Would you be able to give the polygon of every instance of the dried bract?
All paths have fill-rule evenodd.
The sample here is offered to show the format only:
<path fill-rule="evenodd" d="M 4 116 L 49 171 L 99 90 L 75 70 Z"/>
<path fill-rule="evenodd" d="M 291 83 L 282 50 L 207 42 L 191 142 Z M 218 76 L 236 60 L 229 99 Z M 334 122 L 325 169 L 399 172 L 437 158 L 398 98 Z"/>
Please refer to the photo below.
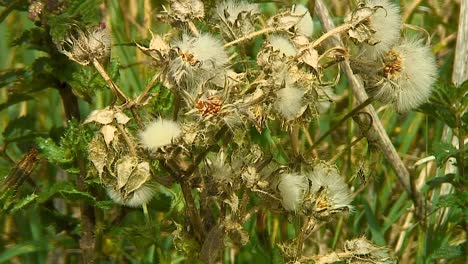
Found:
<path fill-rule="evenodd" d="M 227 0 L 218 3 L 215 10 L 216 15 L 222 22 L 220 26 L 224 33 L 232 38 L 238 35 L 245 35 L 250 33 L 255 30 L 254 23 L 255 16 L 259 15 L 260 11 L 258 5 L 245 2 L 245 1 Z"/>
<path fill-rule="evenodd" d="M 151 31 L 152 37 L 148 48 L 142 46 L 137 43 L 137 47 L 144 53 L 154 59 L 156 64 L 159 65 L 163 63 L 168 60 L 170 49 L 169 43 L 168 45 L 161 36 L 157 35 L 154 35 Z"/>
<path fill-rule="evenodd" d="M 348 258 L 347 263 L 366 263 L 389 264 L 393 264 L 398 262 L 392 255 L 389 249 L 384 247 L 380 247 L 376 246 L 364 238 L 359 238 L 357 239 L 349 240 L 345 242 L 344 249 L 346 253 L 352 253 L 352 257 Z"/>

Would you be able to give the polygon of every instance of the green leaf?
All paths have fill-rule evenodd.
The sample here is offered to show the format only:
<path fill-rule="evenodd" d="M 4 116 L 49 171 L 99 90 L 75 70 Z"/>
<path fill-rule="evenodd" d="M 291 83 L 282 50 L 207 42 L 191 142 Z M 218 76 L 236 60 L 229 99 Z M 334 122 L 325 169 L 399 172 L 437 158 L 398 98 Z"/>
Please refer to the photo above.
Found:
<path fill-rule="evenodd" d="M 457 156 L 459 151 L 455 147 L 450 144 L 445 143 L 441 142 L 438 142 L 434 144 L 433 149 L 434 153 L 432 154 L 435 156 L 437 164 L 441 165 L 445 163 L 449 157 L 455 157 Z"/>
<path fill-rule="evenodd" d="M 31 194 L 22 199 L 23 200 L 18 201 L 10 211 L 10 213 L 13 213 L 23 208 L 32 202 L 35 201 L 38 196 L 38 195 L 34 194 Z"/>
<path fill-rule="evenodd" d="M 1 111 L 15 104 L 17 104 L 21 102 L 30 100 L 34 99 L 32 96 L 24 94 L 13 94 L 15 95 L 10 95 L 8 99 L 5 103 L 0 104 L 0 111 Z"/>
<path fill-rule="evenodd" d="M 0 88 L 7 86 L 12 86 L 16 84 L 18 84 L 19 80 L 25 79 L 25 75 L 26 76 L 31 73 L 27 70 L 23 68 L 24 69 L 11 69 L 3 71 L 0 72 Z"/>
<path fill-rule="evenodd" d="M 444 183 L 453 183 L 454 180 L 456 175 L 451 173 L 452 174 L 447 174 L 443 176 L 437 177 L 435 177 L 427 181 L 426 184 L 431 188 L 435 188 L 439 186 Z"/>
<path fill-rule="evenodd" d="M 44 138 L 38 137 L 40 138 L 36 138 L 36 143 L 39 149 L 51 163 L 56 164 L 65 164 L 69 163 L 73 161 L 73 156 L 70 151 L 72 150 L 68 149 L 66 149 L 58 146 L 57 145 L 52 139 L 48 138 Z"/>
<path fill-rule="evenodd" d="M 56 195 L 61 195 L 65 199 L 71 201 L 77 201 L 81 200 L 94 205 L 95 199 L 90 193 L 77 190 L 71 183 L 67 182 L 58 182 L 50 186 L 44 190 L 38 195 L 37 200 L 39 203 L 43 203 L 49 200 Z"/>
<path fill-rule="evenodd" d="M 9 121 L 2 134 L 4 138 L 5 142 L 14 142 L 31 140 L 40 134 L 34 131 L 35 121 L 35 117 L 28 115 L 27 116 L 23 116 L 13 120 Z"/>
<path fill-rule="evenodd" d="M 23 242 L 12 246 L 6 249 L 2 252 L 0 254 L 0 263 L 3 263 L 8 261 L 15 257 L 40 251 L 47 251 L 51 246 L 49 242 L 41 240 L 42 241 L 33 241 Z"/>
<path fill-rule="evenodd" d="M 462 255 L 462 250 L 461 246 L 453 246 L 446 245 L 442 246 L 433 252 L 430 257 L 432 260 L 439 259 L 450 259 L 458 257 Z"/>

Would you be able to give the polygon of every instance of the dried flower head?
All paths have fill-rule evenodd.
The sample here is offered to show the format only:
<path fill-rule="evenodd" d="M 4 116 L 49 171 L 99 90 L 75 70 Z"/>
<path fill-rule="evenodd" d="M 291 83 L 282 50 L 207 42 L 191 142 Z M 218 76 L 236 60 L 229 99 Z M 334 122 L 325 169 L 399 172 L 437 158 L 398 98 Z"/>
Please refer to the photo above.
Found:
<path fill-rule="evenodd" d="M 172 46 L 176 53 L 174 58 L 169 63 L 169 74 L 178 85 L 183 81 L 187 81 L 191 83 L 202 83 L 212 78 L 222 71 L 228 60 L 228 55 L 225 50 L 221 41 L 209 34 L 202 34 L 198 37 L 194 37 L 184 34 L 181 40 L 176 41 Z"/>
<path fill-rule="evenodd" d="M 215 12 L 221 21 L 221 28 L 229 35 L 233 35 L 229 30 L 234 30 L 237 34 L 245 35 L 254 31 L 255 29 L 253 21 L 254 17 L 260 13 L 258 5 L 245 2 L 246 1 L 227 0 L 219 2 L 216 7 Z M 236 37 L 235 35 L 230 37 Z"/>
<path fill-rule="evenodd" d="M 198 0 L 171 0 L 170 3 L 173 19 L 184 22 L 196 19 L 202 19 L 204 16 L 204 5 L 202 1 Z"/>
<path fill-rule="evenodd" d="M 72 60 L 82 65 L 89 65 L 95 59 L 101 62 L 105 59 L 109 57 L 110 53 L 111 43 L 111 37 L 107 29 L 103 25 L 91 31 L 84 31 L 78 30 L 75 35 L 71 35 L 62 42 L 57 47 L 60 52 L 64 54 Z"/>
<path fill-rule="evenodd" d="M 127 206 L 132 207 L 139 207 L 143 205 L 148 203 L 154 196 L 155 192 L 152 188 L 146 185 L 143 185 L 128 195 L 123 194 L 122 192 L 111 187 L 106 188 L 107 193 L 110 198 L 116 203 Z"/>
<path fill-rule="evenodd" d="M 392 264 L 397 263 L 397 260 L 392 256 L 391 252 L 388 248 L 376 246 L 364 238 L 360 238 L 356 239 L 345 241 L 344 249 L 346 253 L 353 253 L 349 259 L 349 263 L 371 263 L 388 264 Z"/>
<path fill-rule="evenodd" d="M 350 204 L 352 200 L 351 193 L 343 178 L 335 167 L 329 165 L 324 163 L 319 163 L 308 176 L 310 183 L 310 192 L 315 198 L 313 212 L 314 215 L 319 218 L 325 218 L 341 212 L 348 212 L 353 209 Z"/>
<path fill-rule="evenodd" d="M 357 20 L 360 22 L 348 32 L 351 38 L 360 42 L 367 43 L 363 47 L 363 55 L 371 59 L 376 59 L 382 55 L 399 40 L 400 36 L 401 19 L 399 7 L 389 0 L 368 0 L 365 5 L 347 16 L 345 20 L 347 22 L 352 23 Z"/>
<path fill-rule="evenodd" d="M 281 202 L 284 208 L 289 211 L 296 211 L 296 210 L 302 201 L 304 194 L 308 187 L 307 179 L 305 176 L 298 174 L 285 173 L 280 175 L 277 186 L 281 196 Z"/>
<path fill-rule="evenodd" d="M 141 142 L 144 147 L 152 150 L 156 150 L 162 147 L 170 144 L 176 139 L 180 137 L 181 133 L 181 129 L 178 123 L 174 122 L 175 121 L 160 118 L 152 122 L 145 128 L 145 130 L 140 133 Z"/>
<path fill-rule="evenodd" d="M 385 103 L 392 103 L 398 112 L 405 112 L 417 107 L 426 101 L 429 97 L 431 93 L 432 87 L 437 77 L 437 70 L 434 57 L 428 46 L 422 45 L 421 41 L 403 38 L 399 45 L 393 46 L 385 55 L 383 59 L 384 67 L 382 72 L 383 80 L 370 89 L 370 93 L 377 99 Z"/>

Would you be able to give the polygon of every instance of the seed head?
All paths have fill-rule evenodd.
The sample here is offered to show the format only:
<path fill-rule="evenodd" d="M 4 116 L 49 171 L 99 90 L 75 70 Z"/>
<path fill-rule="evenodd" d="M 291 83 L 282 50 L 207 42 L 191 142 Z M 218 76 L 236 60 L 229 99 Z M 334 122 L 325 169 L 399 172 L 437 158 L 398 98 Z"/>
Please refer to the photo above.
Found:
<path fill-rule="evenodd" d="M 108 31 L 105 27 L 100 27 L 90 31 L 84 31 L 78 30 L 75 35 L 71 35 L 67 38 L 57 47 L 60 52 L 64 54 L 72 60 L 82 65 L 87 65 L 91 63 L 95 59 L 101 62 L 105 59 L 110 55 L 111 41 L 111 37 Z"/>
<path fill-rule="evenodd" d="M 320 163 L 314 167 L 313 171 L 307 176 L 311 183 L 310 189 L 310 193 L 315 196 L 315 207 L 313 211 L 315 216 L 321 218 L 331 216 L 337 213 L 344 212 L 348 212 L 353 209 L 350 204 L 352 200 L 351 193 L 343 178 L 335 167 L 333 167 L 324 163 Z"/>
<path fill-rule="evenodd" d="M 282 199 L 281 202 L 284 208 L 289 211 L 295 211 L 302 201 L 305 192 L 308 186 L 307 183 L 307 178 L 302 175 L 297 174 L 285 173 L 286 174 L 281 174 L 279 178 L 277 187 L 280 193 Z"/>
<path fill-rule="evenodd" d="M 305 6 L 301 4 L 296 4 L 292 9 L 292 10 L 291 14 L 299 17 L 299 20 L 295 26 L 295 31 L 300 34 L 309 37 L 311 37 L 313 33 L 314 27 L 314 25 L 313 20 L 309 11 Z"/>
<path fill-rule="evenodd" d="M 179 84 L 183 81 L 188 81 L 196 84 L 205 82 L 223 70 L 223 67 L 228 63 L 228 56 L 221 41 L 209 34 L 202 34 L 198 37 L 194 37 L 184 34 L 181 40 L 176 41 L 172 46 L 176 54 L 173 59 L 169 62 L 169 73 L 176 83 Z"/>
<path fill-rule="evenodd" d="M 223 28 L 227 26 L 223 23 L 226 23 L 231 28 L 238 31 L 237 33 L 245 35 L 254 31 L 255 30 L 254 25 L 252 19 L 253 16 L 260 14 L 259 8 L 257 4 L 253 4 L 242 1 L 231 0 L 227 0 L 218 3 L 216 7 L 215 13 L 222 20 L 221 27 L 224 31 L 229 32 L 229 28 Z"/>
<path fill-rule="evenodd" d="M 162 147 L 170 144 L 176 139 L 180 137 L 181 133 L 181 129 L 178 123 L 170 120 L 160 118 L 152 122 L 147 126 L 145 130 L 140 133 L 141 142 L 144 147 L 152 150 L 156 150 Z"/>
<path fill-rule="evenodd" d="M 383 59 L 384 66 L 382 72 L 384 78 L 383 82 L 379 83 L 376 89 L 373 93 L 377 99 L 385 103 L 392 103 L 398 112 L 405 112 L 417 107 L 426 101 L 430 96 L 433 84 L 437 77 L 437 70 L 434 57 L 429 48 L 429 47 L 422 45 L 421 41 L 403 38 L 399 45 L 395 46 L 386 53 Z"/>
<path fill-rule="evenodd" d="M 304 91 L 291 85 L 287 85 L 286 87 L 281 89 L 276 92 L 277 98 L 275 105 L 276 110 L 280 113 L 283 118 L 287 120 L 291 120 L 296 118 L 302 113 L 304 109 L 304 105 L 303 101 Z"/>
<path fill-rule="evenodd" d="M 202 1 L 198 0 L 171 0 L 170 3 L 171 8 L 173 17 L 176 20 L 184 22 L 191 20 L 198 19 L 202 19 L 204 16 L 204 5 Z"/>
<path fill-rule="evenodd" d="M 139 188 L 130 194 L 126 196 L 119 191 L 111 187 L 106 188 L 108 196 L 116 203 L 127 206 L 132 207 L 139 207 L 143 205 L 148 203 L 153 197 L 155 193 L 153 189 L 146 185 L 144 185 Z"/>

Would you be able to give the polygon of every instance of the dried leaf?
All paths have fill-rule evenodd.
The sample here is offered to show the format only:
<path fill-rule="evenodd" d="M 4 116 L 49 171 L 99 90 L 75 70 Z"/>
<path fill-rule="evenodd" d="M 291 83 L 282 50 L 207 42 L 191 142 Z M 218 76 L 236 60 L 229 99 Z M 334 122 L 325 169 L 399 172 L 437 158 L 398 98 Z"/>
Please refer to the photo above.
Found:
<path fill-rule="evenodd" d="M 125 156 L 123 157 L 117 161 L 115 166 L 117 175 L 117 188 L 115 189 L 119 190 L 126 186 L 127 183 L 130 177 L 134 171 L 138 164 L 138 159 L 135 157 L 129 156 Z"/>
<path fill-rule="evenodd" d="M 223 202 L 229 205 L 231 208 L 232 213 L 235 214 L 237 211 L 239 207 L 239 200 L 238 196 L 234 193 L 232 193 L 230 198 L 229 199 L 225 199 Z"/>
<path fill-rule="evenodd" d="M 117 112 L 116 114 L 115 112 L 114 118 L 116 119 L 117 123 L 124 125 L 131 119 L 128 116 L 121 112 Z"/>
<path fill-rule="evenodd" d="M 151 178 L 150 167 L 149 163 L 145 161 L 140 163 L 139 163 L 135 169 L 126 183 L 125 188 L 127 194 L 129 194 L 140 188 L 142 186 Z"/>
<path fill-rule="evenodd" d="M 103 108 L 105 109 L 94 110 L 88 117 L 84 122 L 84 124 L 91 122 L 95 122 L 106 125 L 112 122 L 114 118 L 114 111 L 108 108 Z"/>
<path fill-rule="evenodd" d="M 104 139 L 107 145 L 114 139 L 115 133 L 117 130 L 118 129 L 113 126 L 109 125 L 106 125 L 102 127 L 100 131 L 104 137 Z"/>
<path fill-rule="evenodd" d="M 89 143 L 88 154 L 88 159 L 91 161 L 98 172 L 100 178 L 102 174 L 106 165 L 107 150 L 106 146 L 100 137 L 96 137 Z"/>
<path fill-rule="evenodd" d="M 306 49 L 308 50 L 304 50 L 299 58 L 299 61 L 310 66 L 311 67 L 316 71 L 318 70 L 319 64 L 319 55 L 317 51 L 318 50 L 312 49 Z"/>

